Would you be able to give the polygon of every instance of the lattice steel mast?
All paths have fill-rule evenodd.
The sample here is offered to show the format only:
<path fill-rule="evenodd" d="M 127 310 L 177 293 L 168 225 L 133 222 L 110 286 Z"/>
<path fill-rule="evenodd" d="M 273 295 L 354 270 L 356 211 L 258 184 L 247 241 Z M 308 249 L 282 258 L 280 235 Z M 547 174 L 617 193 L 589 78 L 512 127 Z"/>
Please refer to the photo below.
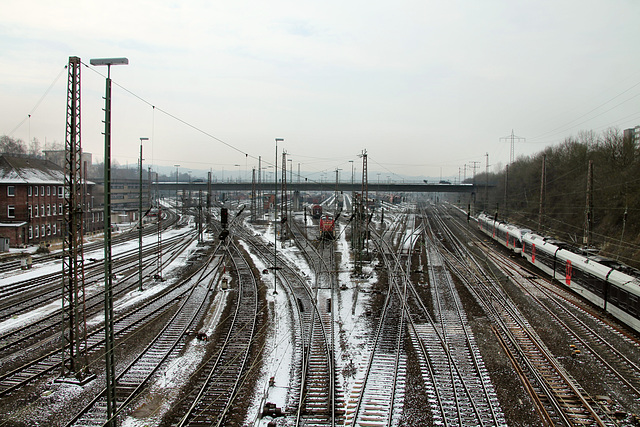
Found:
<path fill-rule="evenodd" d="M 62 282 L 62 365 L 61 378 L 66 379 L 73 379 L 81 382 L 88 378 L 86 351 L 87 347 L 84 282 L 83 235 L 83 187 L 81 133 L 81 61 L 79 57 L 69 57 L 66 121 L 65 159 L 64 168 L 64 211 Z"/>
<path fill-rule="evenodd" d="M 251 221 L 254 222 L 256 221 L 256 194 L 257 196 L 256 189 L 256 170 L 254 167 L 252 170 L 251 195 Z"/>
<path fill-rule="evenodd" d="M 282 185 L 281 212 L 281 224 L 282 222 L 281 231 L 281 240 L 285 241 L 288 237 L 287 230 L 288 226 L 287 221 L 288 221 L 287 214 L 287 189 L 286 166 L 286 151 L 283 151 L 282 156 Z"/>

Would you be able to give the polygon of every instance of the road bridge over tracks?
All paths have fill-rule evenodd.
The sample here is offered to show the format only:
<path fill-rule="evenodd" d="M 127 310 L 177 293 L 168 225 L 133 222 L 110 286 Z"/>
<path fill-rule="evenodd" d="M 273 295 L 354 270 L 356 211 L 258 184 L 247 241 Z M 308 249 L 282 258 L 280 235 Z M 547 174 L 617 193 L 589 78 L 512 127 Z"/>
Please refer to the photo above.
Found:
<path fill-rule="evenodd" d="M 406 193 L 410 192 L 423 193 L 476 193 L 485 188 L 485 185 L 461 184 L 395 183 L 370 183 L 368 185 L 368 192 Z M 206 192 L 209 184 L 205 181 L 194 182 L 158 182 L 158 190 L 163 191 L 189 191 L 196 192 L 200 190 Z M 336 191 L 336 182 L 287 182 L 287 191 Z M 252 182 L 211 182 L 211 191 L 252 191 Z M 350 183 L 338 182 L 337 191 L 349 192 L 362 190 L 362 183 Z M 257 183 L 255 189 L 261 189 L 264 193 L 275 189 L 275 182 L 263 182 L 259 188 Z M 280 191 L 280 181 L 277 189 Z"/>

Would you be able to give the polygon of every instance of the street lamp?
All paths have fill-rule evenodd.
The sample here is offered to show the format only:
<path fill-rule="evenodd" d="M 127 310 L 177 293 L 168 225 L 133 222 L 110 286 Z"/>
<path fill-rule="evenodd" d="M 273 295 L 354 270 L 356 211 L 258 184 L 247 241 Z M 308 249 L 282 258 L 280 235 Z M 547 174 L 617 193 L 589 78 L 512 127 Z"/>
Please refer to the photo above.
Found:
<path fill-rule="evenodd" d="M 275 158 L 274 181 L 275 188 L 274 211 L 274 289 L 273 294 L 277 294 L 277 210 L 278 202 L 277 198 L 278 192 L 277 168 L 278 162 L 278 142 L 282 142 L 285 140 L 282 138 L 275 138 Z"/>
<path fill-rule="evenodd" d="M 113 352 L 114 340 L 113 302 L 112 283 L 111 228 L 111 193 L 110 188 L 111 178 L 111 89 L 110 66 L 115 65 L 128 65 L 128 58 L 100 58 L 90 60 L 90 64 L 96 66 L 107 66 L 107 73 L 105 95 L 105 122 L 104 167 L 104 240 L 105 310 L 105 340 L 107 417 L 106 425 L 110 427 L 115 424 L 112 419 L 115 415 L 116 409 L 115 384 L 115 361 Z"/>
<path fill-rule="evenodd" d="M 178 211 L 178 187 L 179 173 L 179 169 L 180 165 L 178 164 L 174 165 L 175 168 L 176 166 L 176 192 L 175 190 L 176 197 L 175 195 L 176 203 L 176 214 Z"/>
<path fill-rule="evenodd" d="M 186 207 L 187 211 L 190 210 L 191 204 L 191 175 L 192 171 L 190 169 L 188 172 L 188 185 L 186 203 Z M 183 214 L 185 210 L 184 205 L 184 196 L 183 198 Z M 183 194 L 184 195 L 184 191 Z"/>
<path fill-rule="evenodd" d="M 292 159 L 287 159 L 287 162 L 289 162 L 289 168 L 290 174 L 289 181 L 289 185 L 293 184 L 292 174 L 293 176 Z M 293 204 L 293 199 L 292 196 L 289 200 L 289 211 L 288 218 L 292 218 Z M 294 192 L 290 190 L 288 195 L 290 195 Z M 287 195 L 283 195 L 283 197 L 287 198 Z"/>
<path fill-rule="evenodd" d="M 143 141 L 147 141 L 150 139 L 147 137 L 140 137 L 140 149 L 139 172 L 139 231 L 138 235 L 139 241 L 138 265 L 139 275 L 139 291 L 143 291 L 142 278 L 142 163 L 143 159 L 142 155 L 143 149 Z"/>

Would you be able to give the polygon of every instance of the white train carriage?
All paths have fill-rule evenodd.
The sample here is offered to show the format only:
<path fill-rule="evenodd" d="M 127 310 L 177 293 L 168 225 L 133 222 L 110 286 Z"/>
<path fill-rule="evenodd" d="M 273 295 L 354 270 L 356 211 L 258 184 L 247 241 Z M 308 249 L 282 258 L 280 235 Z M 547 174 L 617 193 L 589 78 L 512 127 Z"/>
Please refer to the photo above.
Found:
<path fill-rule="evenodd" d="M 531 263 L 593 304 L 634 329 L 640 332 L 640 272 L 611 260 L 597 256 L 581 254 L 578 250 L 556 240 L 548 239 L 532 233 L 526 233 L 523 238 L 523 256 Z"/>
<path fill-rule="evenodd" d="M 562 243 L 554 240 L 545 238 L 539 235 L 530 232 L 523 235 L 522 246 L 522 255 L 531 263 L 550 276 L 555 278 L 556 262 L 556 253 L 561 249 Z"/>
<path fill-rule="evenodd" d="M 605 290 L 605 310 L 640 333 L 640 275 L 636 269 L 632 273 L 613 269 L 609 276 Z"/>
<path fill-rule="evenodd" d="M 531 231 L 526 229 L 521 229 L 513 225 L 504 222 L 500 222 L 497 226 L 496 240 L 509 249 L 519 255 L 522 251 L 522 241 L 523 235 Z"/>
<path fill-rule="evenodd" d="M 513 225 L 495 220 L 490 216 L 483 213 L 478 216 L 478 226 L 481 231 L 514 252 L 518 254 L 522 253 L 522 235 L 530 231 L 528 230 L 519 228 Z"/>
<path fill-rule="evenodd" d="M 483 233 L 495 239 L 495 234 L 496 230 L 495 225 L 496 221 L 491 217 L 483 213 L 477 216 L 478 227 Z"/>
<path fill-rule="evenodd" d="M 586 256 L 567 249 L 562 249 L 557 252 L 555 279 L 567 286 L 600 308 L 605 308 L 605 289 L 609 273 L 613 270 L 612 269 L 597 262 L 597 258 Z"/>

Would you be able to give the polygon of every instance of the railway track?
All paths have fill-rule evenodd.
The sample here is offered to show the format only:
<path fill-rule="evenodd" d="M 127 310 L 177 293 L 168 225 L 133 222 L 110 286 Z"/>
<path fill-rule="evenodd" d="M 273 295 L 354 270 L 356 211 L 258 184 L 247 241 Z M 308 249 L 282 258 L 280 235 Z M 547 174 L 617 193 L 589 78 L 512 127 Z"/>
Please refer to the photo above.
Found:
<path fill-rule="evenodd" d="M 428 373 L 432 386 L 428 391 L 433 395 L 431 400 L 439 403 L 432 407 L 433 419 L 446 425 L 506 425 L 494 388 L 484 364 L 467 318 L 449 272 L 445 268 L 444 262 L 431 239 L 426 239 L 427 259 L 429 280 L 435 315 L 435 324 L 426 323 L 414 325 L 413 329 L 421 344 L 427 350 L 422 355 L 423 359 L 429 358 L 429 367 L 423 370 L 424 375 Z"/>
<path fill-rule="evenodd" d="M 395 236 L 402 234 L 402 238 L 394 237 L 391 244 L 378 238 L 378 246 L 390 275 L 398 278 L 392 290 L 403 303 L 402 311 L 408 337 L 416 350 L 430 407 L 433 422 L 438 425 L 480 425 L 493 426 L 506 424 L 488 373 L 482 362 L 481 356 L 451 279 L 437 248 L 427 235 L 423 224 L 418 224 L 415 216 L 408 216 L 401 221 L 402 229 L 393 227 Z M 418 242 L 423 243 L 426 251 L 430 294 L 434 312 L 433 316 L 416 286 L 410 279 L 409 272 L 415 269 L 411 264 L 411 259 Z M 395 421 L 391 418 L 386 425 L 393 425 Z M 390 405 L 381 405 L 385 411 Z M 362 424 L 369 420 L 363 419 Z"/>
<path fill-rule="evenodd" d="M 266 265 L 272 265 L 274 256 L 277 256 L 278 269 L 274 271 L 280 284 L 278 288 L 286 291 L 292 313 L 295 349 L 293 360 L 293 371 L 289 390 L 285 415 L 297 426 L 303 425 L 334 426 L 339 422 L 342 412 L 342 393 L 336 385 L 333 351 L 332 287 L 330 283 L 322 284 L 321 276 L 327 272 L 329 267 L 320 252 L 313 249 L 313 241 L 303 240 L 298 230 L 295 236 L 297 245 L 314 269 L 313 278 L 302 275 L 298 268 L 293 266 L 289 259 L 262 241 L 244 233 L 245 240 Z M 330 254 L 332 249 L 327 248 L 326 254 Z"/>
<path fill-rule="evenodd" d="M 43 376 L 50 374 L 60 367 L 61 361 L 60 347 L 51 346 L 43 351 L 37 351 L 37 347 L 22 349 L 9 355 L 5 359 L 17 360 L 18 364 L 12 365 L 5 360 L 5 366 L 12 366 L 0 374 L 0 396 L 4 396 Z M 119 339 L 136 331 L 147 322 L 163 313 L 165 309 L 172 307 L 187 291 L 186 287 L 177 285 L 163 290 L 144 304 L 119 316 L 114 321 L 115 337 Z M 98 322 L 99 326 L 88 333 L 87 338 L 87 348 L 88 358 L 93 353 L 102 351 L 104 343 L 103 326 Z M 50 340 L 49 344 L 55 344 L 55 340 L 60 337 L 53 336 Z M 55 315 L 50 320 L 54 322 L 49 329 L 55 325 Z"/>
<path fill-rule="evenodd" d="M 216 258 L 212 254 L 201 267 L 184 280 L 180 287 L 185 291 L 180 300 L 182 301 L 174 314 L 164 327 L 137 357 L 132 362 L 125 366 L 116 366 L 116 385 L 115 394 L 117 411 L 114 415 L 114 419 L 126 413 L 127 407 L 142 391 L 156 372 L 176 358 L 185 345 L 184 336 L 199 323 L 207 309 L 211 291 L 216 282 L 218 265 L 213 263 Z M 107 390 L 103 389 L 92 401 L 81 410 L 66 426 L 98 426 L 108 421 L 106 400 Z"/>
<path fill-rule="evenodd" d="M 3 297 L 0 306 L 0 323 L 9 319 L 14 318 L 51 303 L 61 298 L 61 287 L 62 275 L 60 271 L 55 273 L 15 282 L 10 286 L 2 288 Z M 121 282 L 135 276 L 132 270 L 137 272 L 138 248 L 119 253 L 113 260 L 113 272 Z M 91 293 L 91 286 L 103 284 L 104 278 L 104 265 L 99 259 L 94 262 L 85 262 L 85 286 L 87 293 Z M 179 235 L 166 240 L 163 245 L 163 253 L 170 263 L 181 251 L 184 237 Z M 157 247 L 148 247 L 143 247 L 143 277 L 152 276 L 155 271 L 154 261 L 157 257 Z M 8 337 L 3 334 L 0 340 L 5 342 Z"/>
<path fill-rule="evenodd" d="M 250 352 L 256 331 L 256 325 L 259 309 L 257 280 L 243 254 L 234 243 L 230 241 L 229 246 L 230 257 L 237 279 L 235 306 L 232 317 L 224 322 L 224 341 L 216 351 L 216 356 L 208 359 L 202 368 L 198 370 L 196 381 L 188 398 L 184 399 L 177 413 L 184 414 L 176 426 L 223 426 L 230 413 L 236 396 L 248 370 Z"/>
<path fill-rule="evenodd" d="M 15 305 L 21 308 L 20 312 L 23 319 L 19 327 L 7 330 L 0 338 L 0 353 L 1 357 L 0 364 L 6 366 L 15 357 L 14 353 L 21 355 L 28 349 L 35 345 L 39 348 L 43 348 L 43 344 L 58 340 L 59 336 L 51 336 L 52 332 L 57 330 L 60 320 L 60 286 L 55 284 L 46 286 L 53 289 L 47 291 L 48 302 L 42 315 L 33 315 L 27 310 L 42 306 L 43 302 L 39 296 L 37 306 L 28 301 Z M 137 280 L 137 254 L 131 254 L 122 258 L 118 257 L 115 263 L 115 273 L 120 275 L 118 281 L 114 282 L 114 295 L 115 299 L 126 294 L 139 286 Z M 95 266 L 93 274 L 102 276 L 86 283 L 87 288 L 85 301 L 87 317 L 101 312 L 105 296 L 99 293 L 104 273 L 101 267 Z M 164 254 L 165 262 L 170 263 L 184 251 L 194 240 L 196 234 L 190 233 L 167 240 Z M 147 278 L 151 274 L 144 274 L 154 271 L 153 261 L 156 255 L 153 249 L 146 248 L 145 261 L 146 267 L 143 268 L 143 276 Z M 20 314 L 13 313 L 14 318 Z"/>
<path fill-rule="evenodd" d="M 470 254 L 466 252 L 465 247 L 440 219 L 438 225 L 458 253 L 444 252 L 447 265 L 465 284 L 494 323 L 499 338 L 521 374 L 521 378 L 527 381 L 526 387 L 532 394 L 533 399 L 538 404 L 537 409 L 545 423 L 555 425 L 573 425 L 612 426 L 616 424 L 597 402 L 589 396 L 561 365 L 533 329 L 525 317 L 501 289 L 494 279 L 483 272 Z"/>
<path fill-rule="evenodd" d="M 25 253 L 14 257 L 11 259 L 0 262 L 0 273 L 16 271 L 21 269 L 22 265 L 21 258 L 29 254 Z M 32 256 L 33 265 L 43 264 L 48 262 L 60 260 L 62 256 L 62 252 L 55 252 L 55 253 Z M 175 225 L 178 220 L 178 216 L 171 211 L 162 211 L 167 215 L 162 221 L 163 229 L 167 229 Z M 132 238 L 131 231 L 112 236 L 112 244 L 124 243 Z M 103 246 L 103 242 L 96 242 L 92 243 L 86 243 L 83 248 L 85 252 L 94 251 L 99 251 Z M 143 236 L 157 233 L 157 227 L 154 227 L 153 223 L 148 223 L 143 229 Z"/>
<path fill-rule="evenodd" d="M 296 244 L 313 269 L 315 279 L 313 287 L 308 292 L 311 309 L 305 311 L 304 323 L 310 332 L 306 345 L 300 396 L 296 418 L 296 425 L 323 425 L 334 426 L 342 422 L 344 413 L 342 391 L 337 387 L 334 354 L 334 313 L 335 289 L 337 285 L 335 269 L 335 254 L 333 241 L 320 240 L 310 243 L 299 231 L 293 233 Z"/>
<path fill-rule="evenodd" d="M 632 360 L 612 343 L 613 342 L 626 349 L 633 347 L 638 353 L 640 349 L 637 342 L 631 340 L 618 333 L 606 324 L 599 318 L 579 307 L 573 296 L 553 286 L 527 269 L 511 262 L 502 254 L 484 247 L 492 255 L 488 258 L 525 291 L 528 296 L 551 319 L 561 326 L 568 336 L 568 341 L 574 343 L 574 356 L 580 352 L 580 358 L 591 357 L 601 366 L 602 371 L 606 373 L 611 389 L 621 383 L 625 388 L 625 395 L 632 400 L 640 399 L 640 366 L 636 360 Z"/>
<path fill-rule="evenodd" d="M 404 266 L 395 253 L 394 244 L 398 248 L 406 223 L 406 218 L 400 223 L 396 223 L 386 235 L 392 240 L 391 245 L 374 232 L 374 240 L 387 271 L 388 281 L 386 297 L 381 310 L 376 329 L 369 344 L 369 357 L 361 378 L 357 380 L 348 401 L 345 422 L 346 426 L 360 426 L 377 425 L 386 426 L 399 425 L 404 399 L 404 385 L 406 374 L 406 356 L 403 350 L 406 316 L 405 298 L 407 289 L 406 276 Z"/>

